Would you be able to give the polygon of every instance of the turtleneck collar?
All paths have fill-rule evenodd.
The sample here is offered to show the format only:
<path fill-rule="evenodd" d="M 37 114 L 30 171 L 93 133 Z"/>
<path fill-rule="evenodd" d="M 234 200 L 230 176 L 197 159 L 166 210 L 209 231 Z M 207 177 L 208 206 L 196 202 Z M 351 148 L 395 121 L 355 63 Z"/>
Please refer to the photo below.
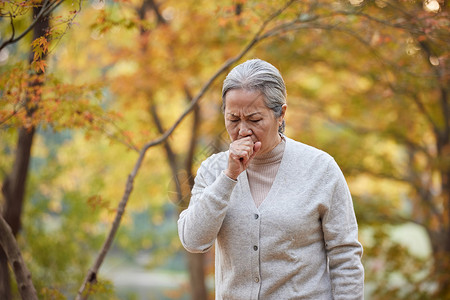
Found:
<path fill-rule="evenodd" d="M 285 139 L 282 135 L 281 138 L 281 142 L 270 151 L 266 153 L 260 155 L 256 155 L 252 160 L 250 163 L 250 167 L 252 165 L 265 165 L 270 164 L 277 163 L 281 162 L 285 148 L 286 143 Z"/>

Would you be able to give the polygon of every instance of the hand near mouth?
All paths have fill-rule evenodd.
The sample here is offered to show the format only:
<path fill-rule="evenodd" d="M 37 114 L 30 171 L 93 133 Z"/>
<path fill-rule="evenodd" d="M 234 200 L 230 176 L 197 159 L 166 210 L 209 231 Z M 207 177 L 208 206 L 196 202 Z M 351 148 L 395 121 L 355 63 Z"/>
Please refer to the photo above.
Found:
<path fill-rule="evenodd" d="M 228 168 L 224 171 L 226 175 L 232 179 L 236 180 L 239 174 L 246 170 L 249 164 L 252 159 L 257 153 L 261 148 L 261 142 L 258 141 L 254 142 L 252 141 L 251 137 L 247 137 L 234 141 L 230 144 L 229 151 Z"/>

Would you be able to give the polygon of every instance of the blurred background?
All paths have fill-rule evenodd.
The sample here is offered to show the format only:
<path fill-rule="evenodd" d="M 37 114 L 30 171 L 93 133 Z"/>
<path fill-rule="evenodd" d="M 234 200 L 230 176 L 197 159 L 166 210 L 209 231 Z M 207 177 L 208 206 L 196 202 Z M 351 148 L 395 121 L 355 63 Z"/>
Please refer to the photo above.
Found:
<path fill-rule="evenodd" d="M 287 136 L 326 151 L 336 159 L 346 177 L 353 197 L 364 253 L 366 299 L 450 299 L 450 196 L 449 19 L 448 2 L 443 0 L 407 1 L 379 0 L 322 1 L 182 0 L 26 0 L 0 2 L 0 147 L 1 213 L 11 228 L 40 299 L 74 299 L 103 245 L 124 200 L 127 204 L 112 243 L 92 285 L 84 291 L 92 299 L 214 299 L 214 251 L 203 255 L 186 253 L 179 242 L 176 225 L 178 214 L 188 205 L 190 188 L 199 164 L 211 154 L 227 149 L 229 141 L 224 128 L 221 110 L 221 86 L 226 73 L 238 63 L 257 57 L 268 61 L 280 69 L 288 89 Z M 4 252 L 0 251 L 0 299 L 20 299 L 15 278 Z M 178 121 L 182 121 L 164 142 L 152 146 L 146 143 L 156 140 Z M 125 188 L 130 181 L 134 184 L 130 195 Z M 140 153 L 145 155 L 141 165 L 138 161 Z"/>

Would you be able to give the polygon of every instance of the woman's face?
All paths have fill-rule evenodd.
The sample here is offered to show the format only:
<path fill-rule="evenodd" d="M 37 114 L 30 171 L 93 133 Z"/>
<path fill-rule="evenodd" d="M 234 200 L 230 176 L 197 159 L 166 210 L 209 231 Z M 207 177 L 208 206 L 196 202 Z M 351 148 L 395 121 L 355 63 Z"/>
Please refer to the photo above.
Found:
<path fill-rule="evenodd" d="M 279 143 L 281 138 L 278 133 L 278 129 L 284 117 L 287 105 L 285 103 L 282 108 L 282 113 L 280 117 L 276 118 L 272 109 L 267 108 L 264 102 L 263 94 L 258 91 L 250 91 L 242 89 L 232 89 L 227 92 L 225 98 L 225 125 L 228 133 L 232 141 L 238 140 L 245 137 L 250 137 L 254 143 L 260 141 L 262 145 L 258 155 L 269 152 Z"/>

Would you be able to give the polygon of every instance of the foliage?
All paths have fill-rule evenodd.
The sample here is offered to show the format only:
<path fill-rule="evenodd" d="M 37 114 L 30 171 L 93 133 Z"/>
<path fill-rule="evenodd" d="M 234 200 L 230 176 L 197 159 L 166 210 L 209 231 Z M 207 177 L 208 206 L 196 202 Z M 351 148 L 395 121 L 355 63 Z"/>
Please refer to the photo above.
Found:
<path fill-rule="evenodd" d="M 9 68 L 5 68 L 0 84 L 2 92 L 0 94 L 3 100 L 0 104 L 0 114 L 1 126 L 8 126 L 18 127 L 22 126 L 26 128 L 35 127 L 40 125 L 44 127 L 50 126 L 55 130 L 60 130 L 66 128 L 84 128 L 88 127 L 92 130 L 99 130 L 106 123 L 105 119 L 110 118 L 114 118 L 114 114 L 107 115 L 101 107 L 99 99 L 101 92 L 101 85 L 95 84 L 74 85 L 60 82 L 56 77 L 50 75 L 36 74 L 27 67 L 22 65 L 16 65 Z M 27 112 L 34 106 L 36 111 L 31 115 Z M 30 85 L 30 82 L 35 83 L 41 83 L 45 81 L 45 85 Z M 26 97 L 30 101 L 25 101 Z"/>
<path fill-rule="evenodd" d="M 5 174 L 11 161 L 15 127 L 38 126 L 40 136 L 33 150 L 33 164 L 23 231 L 20 241 L 41 295 L 49 298 L 74 294 L 113 217 L 129 171 L 137 157 L 135 150 L 160 135 L 152 119 L 151 109 L 155 107 L 164 128 L 169 127 L 186 108 L 191 97 L 225 61 L 240 52 L 263 22 L 284 4 L 279 1 L 224 0 L 220 1 L 163 1 L 151 9 L 151 1 L 131 1 L 110 2 L 92 1 L 74 13 L 70 5 L 62 7 L 53 17 L 54 28 L 63 20 L 71 24 L 71 30 L 54 30 L 45 38 L 33 41 L 25 40 L 14 46 L 15 56 L 1 66 L 0 85 L 0 127 L 2 134 L 0 168 Z M 448 63 L 449 18 L 447 2 L 436 11 L 431 4 L 437 1 L 295 1 L 267 26 L 263 40 L 244 58 L 259 57 L 274 63 L 284 76 L 288 89 L 287 135 L 327 151 L 337 160 L 348 180 L 353 196 L 365 251 L 364 262 L 370 299 L 425 299 L 435 293 L 442 278 L 432 260 L 439 233 L 449 234 L 449 220 L 442 216 L 449 209 L 442 183 L 449 169 L 448 148 L 440 148 L 448 129 L 448 78 L 445 74 Z M 115 247 L 131 257 L 140 251 L 157 254 L 149 266 L 181 249 L 175 231 L 176 209 L 167 195 L 172 176 L 166 163 L 164 150 L 152 149 L 140 171 Z M 220 92 L 220 77 L 200 103 L 202 119 L 194 163 L 196 167 L 208 153 L 224 145 Z M 427 233 L 432 244 L 429 256 L 419 257 L 389 235 L 399 225 L 417 223 Z M 191 117 L 168 139 L 180 159 L 187 157 Z M 37 106 L 36 113 L 29 117 L 23 99 L 27 96 L 42 95 L 40 102 L 26 104 Z M 19 62 L 30 45 L 34 50 L 34 64 L 31 68 Z M 25 11 L 16 24 L 17 28 L 26 28 Z M 34 88 L 29 82 L 44 81 L 43 87 Z M 113 294 L 106 283 L 106 296 Z M 39 58 L 50 53 L 46 63 Z M 0 28 L 9 28 L 2 19 Z M 35 68 L 46 72 L 37 76 Z M 1 12 L 13 10 L 4 5 Z"/>

